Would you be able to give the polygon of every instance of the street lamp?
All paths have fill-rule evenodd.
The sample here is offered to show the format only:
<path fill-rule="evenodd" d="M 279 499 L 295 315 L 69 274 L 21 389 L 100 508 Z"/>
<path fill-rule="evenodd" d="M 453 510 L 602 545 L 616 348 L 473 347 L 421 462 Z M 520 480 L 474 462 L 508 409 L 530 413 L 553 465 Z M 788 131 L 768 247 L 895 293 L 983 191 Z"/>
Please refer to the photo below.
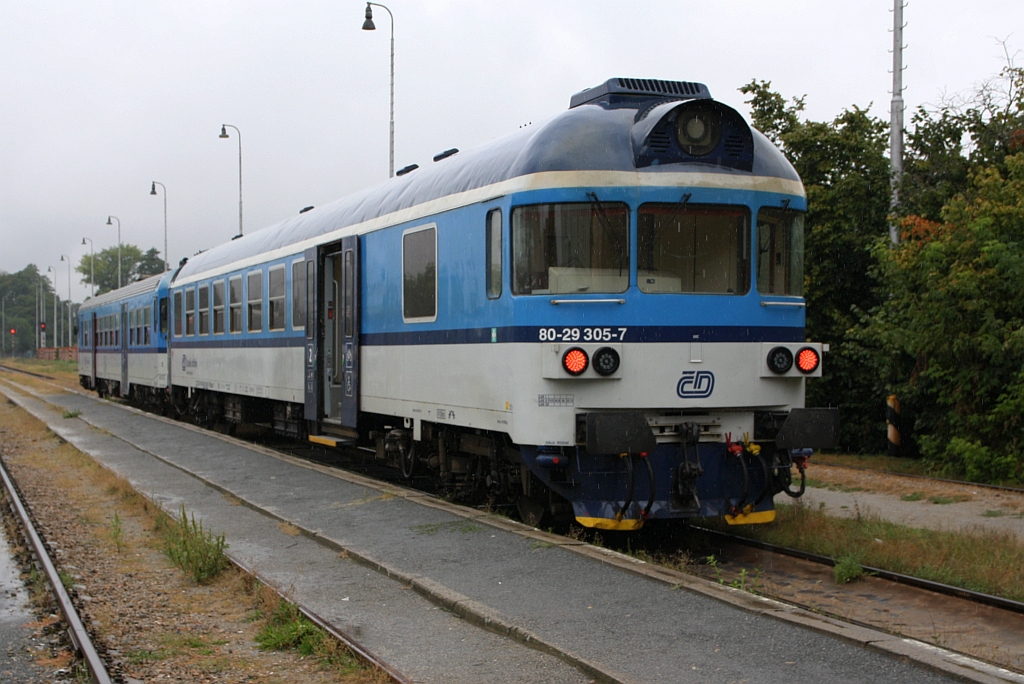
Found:
<path fill-rule="evenodd" d="M 390 83 L 390 113 L 389 178 L 394 177 L 394 26 L 393 15 L 388 7 L 377 3 L 367 2 L 365 13 L 365 19 L 362 30 L 375 30 L 375 26 L 372 19 L 372 11 L 371 6 L 377 6 L 383 8 L 388 12 L 391 22 L 391 44 Z"/>
<path fill-rule="evenodd" d="M 7 292 L 0 301 L 0 331 L 2 331 L 3 336 L 0 340 L 0 356 L 6 355 L 6 337 L 8 333 L 6 325 L 5 305 L 8 298 L 15 293 L 12 292 Z M 12 342 L 12 353 L 13 355 L 14 339 L 12 334 L 11 338 Z"/>
<path fill-rule="evenodd" d="M 120 289 L 122 285 L 121 258 L 121 231 L 119 218 L 112 216 L 108 216 L 108 220 L 106 225 L 113 225 L 112 220 L 117 221 L 118 233 L 118 289 Z"/>
<path fill-rule="evenodd" d="M 53 272 L 54 291 L 53 304 L 53 329 L 52 333 L 55 351 L 59 343 L 57 333 L 57 325 L 58 321 L 57 314 L 57 285 L 56 276 L 57 272 L 55 268 L 49 265 L 47 272 Z"/>
<path fill-rule="evenodd" d="M 239 158 L 239 231 L 238 236 L 241 237 L 243 233 L 242 188 L 242 148 L 240 130 L 235 125 L 222 124 L 222 129 L 219 138 L 226 139 L 230 137 L 226 130 L 227 126 L 233 128 L 236 132 L 238 138 Z"/>
<path fill-rule="evenodd" d="M 68 298 L 67 302 L 68 308 L 68 323 L 66 332 L 67 342 L 67 346 L 71 347 L 71 331 L 72 327 L 71 314 L 71 303 L 72 299 L 71 294 L 71 265 L 70 258 L 64 255 L 61 256 L 61 261 L 67 261 L 68 269 Z"/>
<path fill-rule="evenodd" d="M 90 274 L 91 296 L 95 296 L 94 267 L 94 257 L 93 242 L 90 238 L 84 237 L 81 244 L 84 246 L 88 240 L 90 248 Z"/>
<path fill-rule="evenodd" d="M 164 226 L 165 248 L 164 252 L 165 256 L 165 271 L 169 271 L 169 260 L 167 234 L 167 200 L 166 187 L 160 182 L 153 181 L 150 195 L 157 195 L 156 185 L 160 185 L 163 190 L 164 206 Z"/>

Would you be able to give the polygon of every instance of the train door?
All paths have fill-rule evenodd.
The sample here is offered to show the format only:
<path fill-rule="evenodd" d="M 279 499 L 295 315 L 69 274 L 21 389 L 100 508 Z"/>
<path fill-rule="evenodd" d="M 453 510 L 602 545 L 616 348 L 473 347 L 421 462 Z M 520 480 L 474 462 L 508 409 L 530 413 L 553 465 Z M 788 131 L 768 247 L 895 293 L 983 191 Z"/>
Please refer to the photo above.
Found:
<path fill-rule="evenodd" d="M 127 304 L 122 304 L 119 324 L 121 365 L 121 376 L 120 391 L 122 397 L 127 397 L 129 393 L 128 362 L 128 308 Z"/>
<path fill-rule="evenodd" d="M 323 358 L 322 374 L 323 394 L 322 415 L 324 422 L 348 428 L 356 428 L 358 411 L 359 337 L 359 267 L 358 236 L 343 238 L 342 243 L 326 250 L 323 259 L 322 301 L 326 303 L 322 320 L 324 325 L 322 340 Z"/>
<path fill-rule="evenodd" d="M 88 352 L 91 356 L 91 388 L 95 389 L 97 386 L 97 372 L 96 368 L 97 362 L 97 314 L 91 313 L 91 322 L 88 331 L 89 347 Z"/>

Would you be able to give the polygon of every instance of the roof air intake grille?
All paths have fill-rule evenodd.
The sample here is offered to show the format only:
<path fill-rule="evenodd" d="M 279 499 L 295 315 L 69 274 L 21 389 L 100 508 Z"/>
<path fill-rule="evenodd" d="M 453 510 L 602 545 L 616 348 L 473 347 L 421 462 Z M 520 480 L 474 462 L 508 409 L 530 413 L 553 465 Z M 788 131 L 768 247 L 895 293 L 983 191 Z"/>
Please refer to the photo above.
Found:
<path fill-rule="evenodd" d="M 707 87 L 702 83 L 679 81 L 670 81 L 654 79 L 612 78 L 596 87 L 587 89 L 573 95 L 570 101 L 570 109 L 589 102 L 601 101 L 609 103 L 613 106 L 620 103 L 629 103 L 625 106 L 633 105 L 638 98 L 668 98 L 681 100 L 698 99 L 710 99 L 711 95 Z"/>
<path fill-rule="evenodd" d="M 698 84 L 679 81 L 669 81 L 650 79 L 640 79 L 618 78 L 618 84 L 623 90 L 632 91 L 642 94 L 654 94 L 674 96 L 694 96 L 700 94 L 702 90 Z"/>

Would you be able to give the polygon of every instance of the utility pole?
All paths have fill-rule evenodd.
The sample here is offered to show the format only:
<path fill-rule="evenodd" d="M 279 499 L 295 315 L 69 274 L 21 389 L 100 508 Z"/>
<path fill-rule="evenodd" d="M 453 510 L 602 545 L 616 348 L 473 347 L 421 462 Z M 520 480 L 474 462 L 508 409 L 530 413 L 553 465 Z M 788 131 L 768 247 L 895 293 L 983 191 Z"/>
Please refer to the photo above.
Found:
<path fill-rule="evenodd" d="M 890 212 L 894 214 L 899 204 L 899 189 L 903 172 L 903 133 L 905 104 L 902 95 L 904 89 L 902 76 L 903 68 L 903 12 L 904 7 L 903 0 L 894 0 L 893 49 L 893 77 L 891 111 L 890 140 L 891 188 Z M 890 238 L 893 245 L 899 244 L 900 239 L 899 228 L 895 221 L 890 226 Z"/>

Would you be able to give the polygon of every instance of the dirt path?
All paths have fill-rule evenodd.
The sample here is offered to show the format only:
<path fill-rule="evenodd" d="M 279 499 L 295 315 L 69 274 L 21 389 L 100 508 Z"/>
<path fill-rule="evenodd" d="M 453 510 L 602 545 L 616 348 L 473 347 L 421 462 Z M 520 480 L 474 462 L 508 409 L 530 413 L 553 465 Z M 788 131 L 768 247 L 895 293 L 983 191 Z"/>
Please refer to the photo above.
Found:
<path fill-rule="evenodd" d="M 808 469 L 809 485 L 804 496 L 805 503 L 813 507 L 822 507 L 831 515 L 849 517 L 860 515 L 876 515 L 884 519 L 913 527 L 947 531 L 989 530 L 1011 533 L 1024 542 L 1024 494 L 983 488 L 968 484 L 952 484 L 891 474 L 856 470 L 819 464 L 812 462 Z"/>

